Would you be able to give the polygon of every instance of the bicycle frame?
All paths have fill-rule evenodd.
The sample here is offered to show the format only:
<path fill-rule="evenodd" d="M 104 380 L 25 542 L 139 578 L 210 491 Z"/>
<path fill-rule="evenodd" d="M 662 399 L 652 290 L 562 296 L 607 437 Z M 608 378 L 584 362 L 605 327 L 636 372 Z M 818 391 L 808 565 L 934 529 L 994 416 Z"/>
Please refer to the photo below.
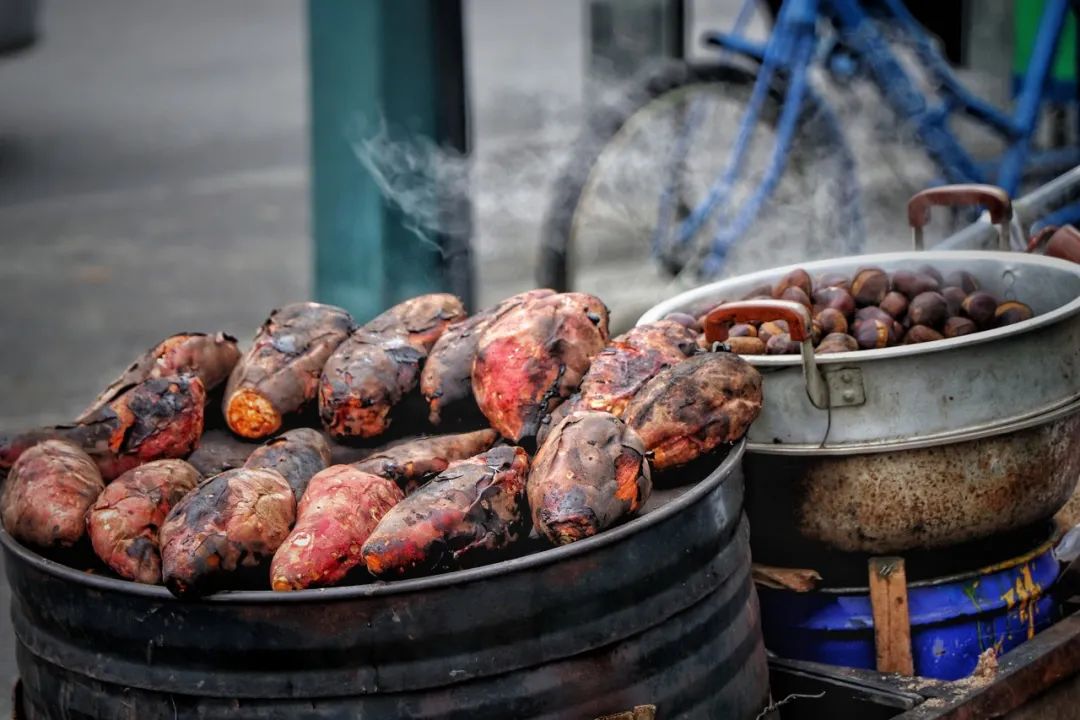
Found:
<path fill-rule="evenodd" d="M 832 24 L 842 45 L 864 68 L 896 116 L 913 127 L 917 138 L 949 182 L 984 182 L 996 168 L 996 181 L 1011 195 L 1017 192 L 1024 170 L 1033 166 L 1030 146 L 1038 121 L 1046 82 L 1059 42 L 1070 0 L 1046 0 L 1034 50 L 1011 116 L 973 94 L 960 82 L 900 0 L 876 0 L 875 4 L 912 45 L 917 61 L 939 87 L 933 104 L 924 96 L 894 54 L 884 35 L 858 0 L 784 0 L 769 40 L 763 44 L 748 40 L 739 33 L 710 33 L 706 41 L 724 50 L 737 53 L 760 63 L 756 81 L 722 174 L 710 188 L 705 200 L 681 222 L 672 241 L 664 224 L 673 218 L 671 192 L 661 197 L 660 222 L 654 240 L 654 253 L 662 254 L 667 244 L 685 248 L 705 222 L 719 210 L 738 179 L 767 95 L 777 76 L 786 84 L 773 152 L 762 180 L 732 219 L 727 212 L 704 259 L 703 270 L 707 276 L 719 273 L 730 247 L 747 231 L 777 185 L 784 170 L 805 101 L 811 98 L 825 110 L 826 123 L 837 122 L 829 109 L 815 94 L 808 81 L 808 72 L 820 43 L 817 24 L 822 16 Z M 997 166 L 984 167 L 975 161 L 948 126 L 949 119 L 960 112 L 1007 140 L 1007 149 Z M 1080 154 L 1074 151 L 1046 156 L 1055 163 L 1075 164 Z M 677 142 L 678 152 L 690 143 Z"/>

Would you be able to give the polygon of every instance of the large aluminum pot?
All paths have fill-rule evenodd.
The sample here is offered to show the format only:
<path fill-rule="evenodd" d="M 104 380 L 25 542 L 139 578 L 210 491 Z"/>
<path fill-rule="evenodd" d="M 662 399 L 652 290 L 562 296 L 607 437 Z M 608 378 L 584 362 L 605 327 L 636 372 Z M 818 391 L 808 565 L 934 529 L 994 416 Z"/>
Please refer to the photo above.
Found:
<path fill-rule="evenodd" d="M 821 378 L 828 396 L 824 407 L 817 407 L 808 395 L 802 359 L 796 355 L 744 357 L 765 375 L 764 408 L 747 435 L 751 453 L 838 454 L 881 452 L 948 443 L 974 432 L 990 431 L 1043 415 L 1080 399 L 1080 265 L 1044 256 L 986 251 L 950 251 L 867 255 L 804 263 L 760 272 L 706 285 L 679 295 L 650 309 L 638 322 L 651 322 L 677 311 L 701 315 L 722 302 L 738 300 L 757 287 L 775 281 L 799 266 L 815 277 L 830 271 L 853 275 L 860 267 L 875 266 L 890 272 L 929 265 L 946 274 L 960 269 L 974 274 L 986 290 L 998 296 L 1018 298 L 1032 307 L 1037 316 L 1015 325 L 956 338 L 920 344 L 811 357 Z"/>

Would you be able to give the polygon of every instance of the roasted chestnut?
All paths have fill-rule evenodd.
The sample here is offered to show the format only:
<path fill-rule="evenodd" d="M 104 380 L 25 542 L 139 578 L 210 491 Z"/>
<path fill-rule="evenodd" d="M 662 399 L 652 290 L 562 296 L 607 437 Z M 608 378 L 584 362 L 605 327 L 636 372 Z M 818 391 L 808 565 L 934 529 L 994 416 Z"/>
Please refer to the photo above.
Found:
<path fill-rule="evenodd" d="M 948 307 L 944 297 L 940 293 L 933 291 L 928 291 L 915 296 L 910 303 L 908 310 L 908 316 L 913 327 L 919 325 L 923 325 L 934 328 L 941 328 L 948 317 Z"/>
<path fill-rule="evenodd" d="M 856 327 L 861 321 L 869 319 L 876 319 L 885 322 L 890 322 L 894 319 L 887 313 L 878 306 L 874 306 L 867 306 L 859 309 L 855 314 L 853 327 Z"/>
<path fill-rule="evenodd" d="M 834 333 L 825 336 L 817 346 L 815 350 L 815 354 L 828 354 L 833 353 L 855 351 L 859 349 L 859 345 L 855 338 L 850 335 L 841 333 Z"/>
<path fill-rule="evenodd" d="M 811 342 L 815 345 L 820 342 L 824 335 L 826 334 L 820 321 L 816 318 L 812 320 L 811 327 Z"/>
<path fill-rule="evenodd" d="M 992 327 L 995 321 L 995 312 L 998 306 L 997 299 L 985 291 L 975 291 L 967 296 L 961 304 L 961 314 L 974 322 L 979 329 L 986 329 Z"/>
<path fill-rule="evenodd" d="M 855 310 L 855 302 L 852 296 L 846 289 L 838 287 L 825 287 L 815 290 L 812 297 L 814 314 L 818 314 L 827 307 L 835 309 L 849 317 Z"/>
<path fill-rule="evenodd" d="M 781 294 L 779 299 L 798 303 L 803 305 L 808 309 L 812 308 L 812 303 L 808 294 L 799 287 L 792 286 L 785 289 Z"/>
<path fill-rule="evenodd" d="M 800 289 L 809 297 L 812 292 L 812 281 L 808 273 L 800 267 L 786 274 L 772 289 L 772 296 L 775 298 L 780 298 L 785 290 L 791 287 L 796 287 Z"/>
<path fill-rule="evenodd" d="M 789 329 L 787 322 L 783 320 L 776 320 L 763 323 L 758 327 L 758 337 L 767 343 L 772 337 L 788 333 Z"/>
<path fill-rule="evenodd" d="M 980 285 L 977 279 L 971 273 L 964 271 L 955 271 L 947 276 L 945 280 L 945 285 L 958 287 L 962 289 L 966 295 L 972 294 L 980 289 Z"/>
<path fill-rule="evenodd" d="M 766 345 L 759 337 L 745 336 L 729 336 L 725 343 L 729 348 L 731 352 L 742 355 L 760 355 L 766 353 Z"/>
<path fill-rule="evenodd" d="M 702 328 L 697 319 L 688 313 L 678 312 L 672 312 L 665 316 L 664 320 L 670 320 L 678 323 L 686 328 L 697 332 L 701 332 Z"/>
<path fill-rule="evenodd" d="M 915 344 L 943 339 L 944 337 L 941 333 L 934 329 L 925 325 L 915 324 L 906 333 L 903 340 L 903 344 Z"/>
<path fill-rule="evenodd" d="M 738 323 L 730 326 L 728 333 L 729 337 L 758 337 L 758 331 L 756 327 L 747 323 Z"/>
<path fill-rule="evenodd" d="M 888 275 L 882 270 L 877 268 L 866 268 L 858 272 L 854 278 L 851 287 L 851 293 L 858 306 L 878 305 L 888 292 L 890 283 Z"/>
<path fill-rule="evenodd" d="M 823 336 L 836 333 L 846 333 L 849 327 L 846 316 L 840 311 L 834 308 L 826 308 L 815 316 L 815 322 L 820 324 Z"/>
<path fill-rule="evenodd" d="M 766 345 L 766 352 L 771 355 L 782 354 L 792 354 L 800 352 L 800 343 L 791 339 L 787 332 L 770 337 Z"/>
<path fill-rule="evenodd" d="M 773 298 L 772 291 L 772 285 L 768 284 L 764 284 L 757 286 L 743 296 L 742 300 Z"/>
<path fill-rule="evenodd" d="M 956 286 L 945 286 L 940 292 L 946 301 L 949 315 L 954 316 L 958 315 L 963 301 L 967 295 L 962 289 Z"/>
<path fill-rule="evenodd" d="M 945 281 L 941 272 L 932 266 L 928 265 L 924 265 L 920 267 L 918 272 L 924 274 L 928 275 L 933 278 L 938 283 L 939 287 L 945 285 Z"/>
<path fill-rule="evenodd" d="M 903 293 L 893 290 L 886 294 L 879 307 L 894 319 L 900 319 L 906 314 L 909 303 L 908 297 Z"/>
<path fill-rule="evenodd" d="M 1030 319 L 1034 316 L 1033 312 L 1030 307 L 1021 302 L 1015 301 L 1007 301 L 999 304 L 995 311 L 995 326 L 1000 327 L 1010 325 Z"/>
<path fill-rule="evenodd" d="M 850 278 L 846 275 L 839 273 L 826 273 L 819 277 L 815 287 L 819 289 L 834 287 L 850 290 L 851 284 Z"/>
<path fill-rule="evenodd" d="M 897 270 L 892 277 L 892 289 L 903 294 L 911 299 L 922 293 L 939 290 L 941 284 L 931 275 L 904 270 Z"/>
<path fill-rule="evenodd" d="M 894 320 L 892 324 L 892 336 L 889 344 L 895 344 L 903 338 L 907 329 L 901 322 Z"/>
<path fill-rule="evenodd" d="M 977 332 L 978 328 L 973 321 L 967 318 L 958 316 L 952 316 L 946 322 L 944 328 L 944 336 L 948 338 L 957 337 Z"/>
<path fill-rule="evenodd" d="M 869 319 L 861 321 L 855 328 L 855 338 L 859 346 L 864 349 L 884 348 L 890 344 L 893 338 L 892 323 L 891 317 L 887 322 L 879 319 Z"/>

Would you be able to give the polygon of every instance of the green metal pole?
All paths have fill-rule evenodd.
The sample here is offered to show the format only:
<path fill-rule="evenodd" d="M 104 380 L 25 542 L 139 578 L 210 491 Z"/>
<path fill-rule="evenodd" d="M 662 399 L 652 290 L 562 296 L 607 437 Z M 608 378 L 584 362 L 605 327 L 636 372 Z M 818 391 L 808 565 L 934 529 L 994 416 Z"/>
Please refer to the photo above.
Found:
<path fill-rule="evenodd" d="M 378 127 L 381 122 L 410 136 L 420 135 L 465 150 L 460 0 L 308 0 L 310 76 L 312 187 L 312 225 L 315 249 L 315 298 L 347 308 L 359 320 L 368 319 L 395 302 L 417 294 L 439 290 L 457 291 L 469 303 L 471 286 L 467 237 L 432 237 L 439 249 L 410 231 L 401 212 L 383 197 L 378 186 L 356 155 L 357 129 Z M 468 202 L 458 199 L 456 212 L 469 213 Z M 461 193 L 462 188 L 448 188 L 446 192 Z"/>

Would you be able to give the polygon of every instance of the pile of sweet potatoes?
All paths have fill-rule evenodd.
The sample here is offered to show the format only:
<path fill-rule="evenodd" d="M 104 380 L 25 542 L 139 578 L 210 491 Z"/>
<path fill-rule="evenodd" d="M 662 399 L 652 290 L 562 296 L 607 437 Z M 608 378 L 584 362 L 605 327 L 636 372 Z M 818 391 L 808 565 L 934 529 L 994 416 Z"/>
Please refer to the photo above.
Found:
<path fill-rule="evenodd" d="M 181 598 L 240 588 L 284 591 L 444 572 L 491 562 L 545 543 L 559 545 L 585 539 L 640 513 L 652 490 L 653 473 L 680 466 L 739 440 L 761 408 L 761 377 L 735 354 L 700 350 L 693 329 L 668 319 L 609 338 L 607 307 L 589 294 L 532 290 L 469 316 L 456 296 L 435 293 L 405 301 L 361 325 L 339 307 L 299 302 L 273 311 L 244 353 L 228 334 L 171 336 L 143 354 L 71 424 L 39 429 L 0 439 L 0 473 L 6 472 L 0 503 L 3 526 L 17 541 L 85 568 L 90 550 L 97 559 L 93 570 L 137 582 L 164 585 Z"/>

